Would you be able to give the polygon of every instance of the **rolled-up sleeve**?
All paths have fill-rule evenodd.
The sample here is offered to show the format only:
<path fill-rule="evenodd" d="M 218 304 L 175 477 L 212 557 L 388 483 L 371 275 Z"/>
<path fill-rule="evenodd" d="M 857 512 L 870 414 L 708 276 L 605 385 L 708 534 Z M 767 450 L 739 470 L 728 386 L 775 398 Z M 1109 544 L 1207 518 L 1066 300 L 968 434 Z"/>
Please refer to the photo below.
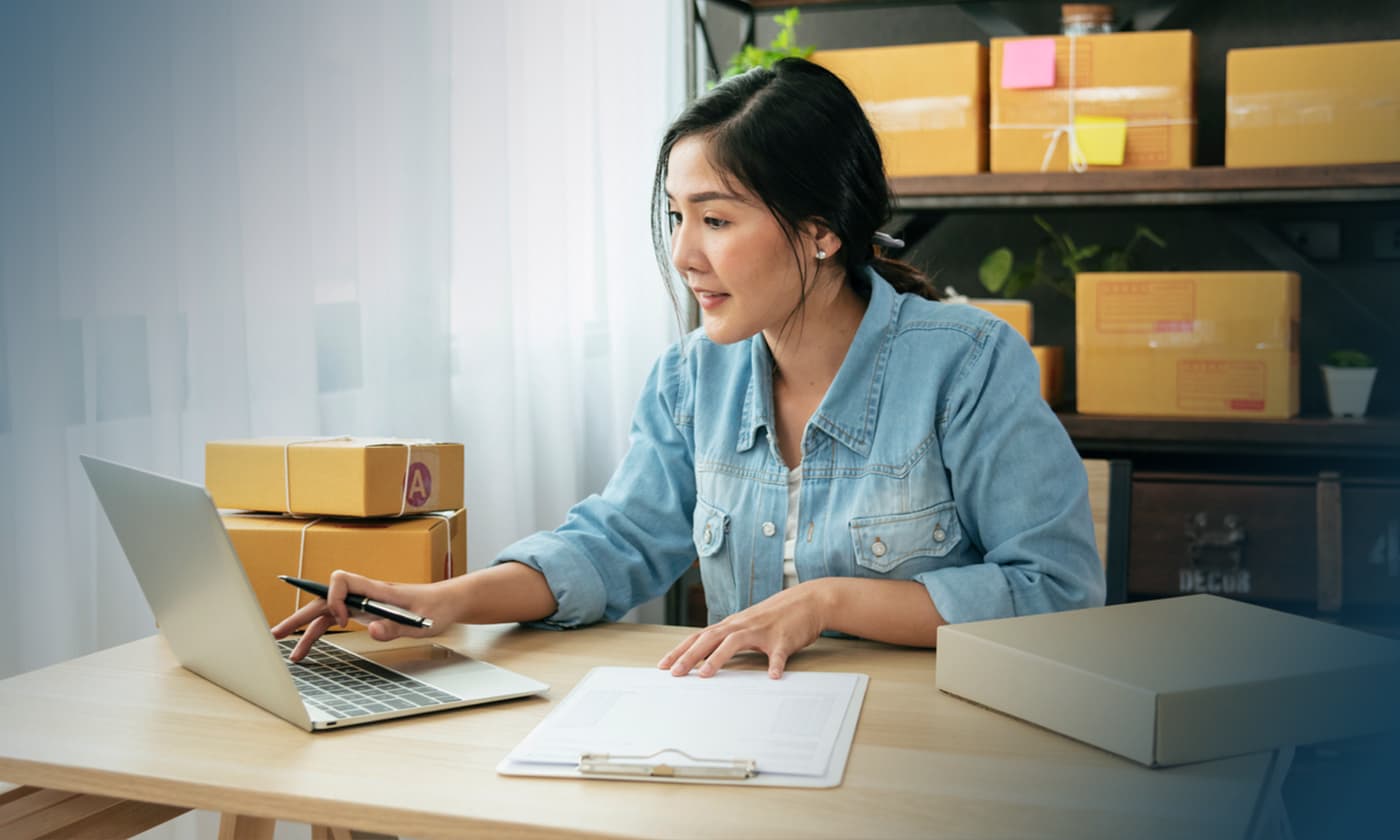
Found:
<path fill-rule="evenodd" d="M 574 505 L 563 524 L 553 531 L 536 533 L 506 548 L 494 562 L 520 562 L 543 573 L 557 602 L 557 612 L 539 624 L 557 628 L 575 627 L 603 620 L 617 620 L 630 609 L 665 592 L 696 558 L 689 524 L 695 501 L 694 444 L 688 359 L 677 344 L 654 365 L 634 415 L 627 452 L 603 491 Z"/>
<path fill-rule="evenodd" d="M 968 353 L 940 412 L 940 438 L 959 514 L 969 536 L 984 549 L 984 563 L 936 570 L 919 575 L 942 617 L 952 623 L 1103 605 L 1107 588 L 1095 541 L 1084 465 L 1063 427 L 1040 395 L 1038 366 L 1027 344 L 1008 326 L 996 320 Z"/>

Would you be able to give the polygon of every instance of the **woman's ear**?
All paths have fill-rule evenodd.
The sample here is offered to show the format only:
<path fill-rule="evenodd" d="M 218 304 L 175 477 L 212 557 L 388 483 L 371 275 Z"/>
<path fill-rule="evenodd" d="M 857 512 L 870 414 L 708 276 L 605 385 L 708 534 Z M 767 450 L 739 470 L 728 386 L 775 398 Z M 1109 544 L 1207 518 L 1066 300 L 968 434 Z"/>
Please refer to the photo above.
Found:
<path fill-rule="evenodd" d="M 815 219 L 805 223 L 803 232 L 810 243 L 814 255 L 819 253 L 825 255 L 817 258 L 821 260 L 829 260 L 839 252 L 843 245 L 841 240 L 827 225 L 824 220 Z"/>

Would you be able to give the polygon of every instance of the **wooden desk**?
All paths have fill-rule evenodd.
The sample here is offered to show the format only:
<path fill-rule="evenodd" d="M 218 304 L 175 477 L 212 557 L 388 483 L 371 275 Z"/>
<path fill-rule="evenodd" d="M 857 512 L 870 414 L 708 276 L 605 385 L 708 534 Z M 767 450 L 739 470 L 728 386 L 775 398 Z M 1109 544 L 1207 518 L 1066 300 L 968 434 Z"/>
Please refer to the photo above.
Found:
<path fill-rule="evenodd" d="M 864 671 L 871 679 L 843 784 L 832 790 L 653 784 L 621 781 L 509 778 L 496 775 L 495 765 L 591 667 L 604 664 L 650 666 L 686 633 L 682 628 L 618 624 L 562 633 L 513 627 L 455 628 L 440 640 L 469 654 L 551 683 L 550 695 L 312 736 L 179 667 L 162 639 L 152 637 L 0 682 L 0 780 L 177 806 L 422 837 L 485 836 L 519 838 L 574 836 L 680 837 L 940 837 L 944 836 L 1185 837 L 1245 836 L 1257 832 L 1264 806 L 1277 793 L 1279 758 L 1271 753 L 1156 771 L 936 691 L 934 652 L 825 638 L 790 662 L 794 670 Z M 764 667 L 755 658 L 737 667 Z"/>

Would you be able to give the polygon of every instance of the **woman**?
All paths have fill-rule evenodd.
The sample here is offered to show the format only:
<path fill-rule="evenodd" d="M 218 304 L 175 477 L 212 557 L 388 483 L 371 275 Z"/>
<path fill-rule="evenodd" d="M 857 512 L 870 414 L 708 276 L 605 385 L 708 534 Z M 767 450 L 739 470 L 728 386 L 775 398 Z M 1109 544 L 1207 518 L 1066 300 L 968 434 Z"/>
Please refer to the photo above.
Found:
<path fill-rule="evenodd" d="M 431 617 L 439 631 L 452 622 L 536 621 L 561 628 L 614 619 L 666 590 L 699 557 L 711 624 L 663 656 L 659 667 L 708 677 L 743 649 L 764 652 L 776 679 L 791 656 L 828 631 L 899 644 L 933 647 L 940 624 L 1097 605 L 1104 601 L 1103 573 L 1095 548 L 1085 472 L 1066 434 L 1040 396 L 1037 365 L 1025 342 L 1003 322 L 973 307 L 939 304 L 928 281 L 910 266 L 883 257 L 874 245 L 891 206 L 878 143 L 856 99 L 835 76 L 815 64 L 791 58 L 725 82 L 691 105 L 663 138 L 653 189 L 653 240 L 664 277 L 677 270 L 702 308 L 703 327 L 673 346 L 653 368 L 634 419 L 629 450 L 604 491 L 577 504 L 559 528 L 531 536 L 506 549 L 491 568 L 436 584 L 388 584 L 336 571 L 328 600 L 312 602 L 273 628 L 279 638 L 310 622 L 294 659 L 328 628 L 349 620 L 343 598 L 349 590 Z M 376 620 L 368 628 L 376 639 L 430 633 Z"/>

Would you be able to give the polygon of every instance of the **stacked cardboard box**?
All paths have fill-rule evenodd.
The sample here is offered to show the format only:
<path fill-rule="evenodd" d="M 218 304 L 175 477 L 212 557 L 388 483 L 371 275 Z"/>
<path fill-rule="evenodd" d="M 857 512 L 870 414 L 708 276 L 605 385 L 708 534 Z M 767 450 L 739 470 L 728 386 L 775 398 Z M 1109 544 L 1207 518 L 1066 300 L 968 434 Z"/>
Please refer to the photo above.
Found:
<path fill-rule="evenodd" d="M 1287 418 L 1298 414 L 1298 365 L 1299 277 L 1292 272 L 1173 272 L 1083 273 L 1077 275 L 1076 314 L 1078 407 L 1080 413 L 1237 418 Z"/>
<path fill-rule="evenodd" d="M 1181 169 L 1192 167 L 1195 150 L 1194 70 L 1195 37 L 1188 30 L 1031 38 L 992 38 L 990 57 L 990 167 L 992 172 L 1065 171 L 1073 167 L 1069 149 L 1074 145 L 1086 154 L 1086 168 Z"/>
<path fill-rule="evenodd" d="M 863 107 L 878 136 L 888 176 L 900 177 L 978 173 L 986 169 L 986 123 L 987 71 L 985 47 L 975 41 L 824 51 L 815 53 L 811 60 L 829 69 L 847 84 Z"/>
<path fill-rule="evenodd" d="M 1382 41 L 1230 50 L 1227 55 L 1226 166 L 1250 167 L 1400 162 L 1400 40 Z"/>
<path fill-rule="evenodd" d="M 355 438 L 315 439 L 264 438 L 211 442 L 206 445 L 206 485 L 222 515 L 231 540 L 270 625 L 289 614 L 310 597 L 277 579 L 282 574 L 325 582 L 336 568 L 396 582 L 434 582 L 466 573 L 466 512 L 463 506 L 463 448 L 460 444 Z"/>

